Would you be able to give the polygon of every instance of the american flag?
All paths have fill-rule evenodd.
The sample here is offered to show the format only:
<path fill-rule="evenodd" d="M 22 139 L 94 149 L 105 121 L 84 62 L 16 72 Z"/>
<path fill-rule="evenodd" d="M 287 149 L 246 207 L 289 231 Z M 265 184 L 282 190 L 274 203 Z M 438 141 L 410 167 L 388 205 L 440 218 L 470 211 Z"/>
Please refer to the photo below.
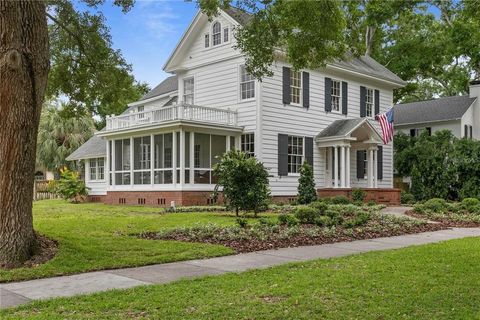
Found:
<path fill-rule="evenodd" d="M 393 127 L 394 117 L 394 112 L 393 107 L 386 112 L 382 114 L 378 114 L 375 118 L 379 123 L 381 127 L 382 131 L 383 139 L 384 144 L 388 144 L 393 138 L 394 131 Z"/>

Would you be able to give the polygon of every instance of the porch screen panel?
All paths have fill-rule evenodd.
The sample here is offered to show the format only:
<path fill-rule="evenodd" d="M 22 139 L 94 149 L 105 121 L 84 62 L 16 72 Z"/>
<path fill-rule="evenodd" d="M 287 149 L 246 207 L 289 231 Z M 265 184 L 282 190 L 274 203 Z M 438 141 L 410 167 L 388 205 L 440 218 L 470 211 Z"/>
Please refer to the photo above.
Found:
<path fill-rule="evenodd" d="M 129 185 L 130 183 L 130 139 L 125 139 L 121 140 L 116 140 L 115 143 L 115 185 Z"/>
<path fill-rule="evenodd" d="M 211 150 L 212 148 L 211 155 L 211 169 L 216 164 L 220 162 L 221 158 L 226 151 L 226 136 L 215 135 L 211 135 L 211 145 L 212 143 Z M 218 178 L 213 175 L 213 170 L 212 172 L 211 183 L 217 183 L 218 179 Z"/>
<path fill-rule="evenodd" d="M 194 174 L 194 183 L 199 184 L 210 184 L 210 173 L 211 169 L 210 162 L 210 135 L 206 134 L 199 133 L 195 133 L 195 137 L 194 142 L 195 142 L 194 149 L 194 165 L 195 169 Z"/>
<path fill-rule="evenodd" d="M 134 184 L 150 184 L 151 182 L 150 163 L 151 165 L 151 139 L 149 135 L 144 137 L 134 138 Z"/>
<path fill-rule="evenodd" d="M 190 183 L 190 132 L 185 132 L 185 142 L 184 157 L 185 161 L 184 165 L 185 169 L 185 183 Z"/>
<path fill-rule="evenodd" d="M 173 165 L 172 161 L 173 155 L 173 133 L 167 133 L 167 134 L 154 135 L 154 184 L 169 184 L 173 183 Z"/>

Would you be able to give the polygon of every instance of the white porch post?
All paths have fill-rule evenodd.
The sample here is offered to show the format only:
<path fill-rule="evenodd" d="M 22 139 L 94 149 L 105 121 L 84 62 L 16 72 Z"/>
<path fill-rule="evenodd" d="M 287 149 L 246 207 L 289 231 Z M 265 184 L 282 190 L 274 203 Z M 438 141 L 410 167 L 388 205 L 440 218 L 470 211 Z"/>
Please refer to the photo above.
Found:
<path fill-rule="evenodd" d="M 173 175 L 172 179 L 173 185 L 176 185 L 177 183 L 177 140 L 177 132 L 173 130 L 172 152 L 172 163 Z"/>
<path fill-rule="evenodd" d="M 112 183 L 111 187 L 114 188 L 115 188 L 116 182 L 115 171 L 116 167 L 115 158 L 115 140 L 112 139 L 111 146 L 112 150 L 111 151 L 112 158 L 111 161 L 112 169 L 111 167 L 112 177 Z"/>
<path fill-rule="evenodd" d="M 346 183 L 345 178 L 346 180 L 345 171 L 346 164 L 345 159 L 345 146 L 342 145 L 340 151 L 341 151 L 340 164 L 340 177 L 341 175 L 340 182 L 341 188 L 345 188 Z"/>
<path fill-rule="evenodd" d="M 334 165 L 333 163 L 334 169 L 334 188 L 338 188 L 338 146 L 334 146 Z"/>
<path fill-rule="evenodd" d="M 350 145 L 346 146 L 346 188 L 350 188 L 350 165 L 351 167 L 350 160 Z"/>
<path fill-rule="evenodd" d="M 106 179 L 107 190 L 110 186 L 110 169 L 111 171 L 110 164 L 110 144 L 108 140 L 106 140 L 107 145 L 106 146 L 106 156 L 105 160 L 106 162 L 105 164 L 106 172 L 105 171 Z"/>
<path fill-rule="evenodd" d="M 368 172 L 367 174 L 368 182 L 367 184 L 368 188 L 372 188 L 373 186 L 373 150 L 374 149 L 370 148 L 368 150 Z"/>
<path fill-rule="evenodd" d="M 181 128 L 180 131 L 180 183 L 182 186 L 185 182 L 185 132 L 183 128 Z"/>
<path fill-rule="evenodd" d="M 375 148 L 374 151 L 374 170 L 373 174 L 374 178 L 374 188 L 378 188 L 378 153 L 378 148 Z"/>

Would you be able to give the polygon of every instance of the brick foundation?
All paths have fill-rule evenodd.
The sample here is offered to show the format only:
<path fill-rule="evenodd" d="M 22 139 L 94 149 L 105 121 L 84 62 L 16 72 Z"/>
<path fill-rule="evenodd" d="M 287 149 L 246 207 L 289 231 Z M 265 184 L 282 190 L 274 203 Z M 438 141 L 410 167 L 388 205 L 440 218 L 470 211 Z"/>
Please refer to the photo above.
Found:
<path fill-rule="evenodd" d="M 90 195 L 87 197 L 87 201 L 90 202 L 105 202 L 106 195 Z"/>
<path fill-rule="evenodd" d="M 210 205 L 214 204 L 212 197 L 212 192 L 206 191 L 111 191 L 113 192 L 108 192 L 103 201 L 104 203 L 114 205 L 146 205 L 153 206 L 170 207 L 171 201 L 175 201 L 176 206 Z M 222 202 L 221 195 L 216 203 L 221 204 Z"/>
<path fill-rule="evenodd" d="M 400 196 L 401 190 L 394 188 L 361 188 L 366 192 L 365 203 L 372 200 L 379 204 L 392 205 L 400 205 Z M 352 192 L 352 188 L 323 188 L 317 190 L 317 193 L 320 198 L 338 196 L 345 196 L 351 199 Z"/>

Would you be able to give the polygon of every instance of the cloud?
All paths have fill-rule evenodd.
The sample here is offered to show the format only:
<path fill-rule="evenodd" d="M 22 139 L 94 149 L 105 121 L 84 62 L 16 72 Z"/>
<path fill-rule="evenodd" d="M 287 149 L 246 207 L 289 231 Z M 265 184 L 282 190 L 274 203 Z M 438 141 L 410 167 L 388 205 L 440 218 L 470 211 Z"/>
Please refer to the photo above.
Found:
<path fill-rule="evenodd" d="M 181 21 L 181 15 L 176 13 L 169 2 L 163 1 L 138 1 L 136 6 L 133 11 L 134 14 L 130 15 L 130 19 L 135 19 L 136 24 L 140 23 L 144 25 L 151 35 L 158 39 L 168 37 L 178 32 L 178 26 Z"/>

